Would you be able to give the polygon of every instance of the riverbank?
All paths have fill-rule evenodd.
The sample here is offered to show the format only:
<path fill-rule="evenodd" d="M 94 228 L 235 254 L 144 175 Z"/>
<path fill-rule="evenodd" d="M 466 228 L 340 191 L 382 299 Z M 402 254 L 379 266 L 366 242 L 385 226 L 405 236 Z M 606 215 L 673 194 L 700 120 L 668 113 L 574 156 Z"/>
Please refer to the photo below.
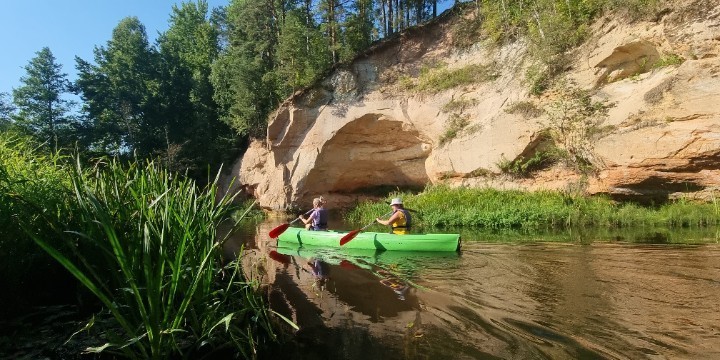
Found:
<path fill-rule="evenodd" d="M 387 203 L 367 201 L 361 202 L 344 215 L 349 223 L 364 224 L 389 211 L 389 198 L 402 197 L 406 208 L 411 209 L 416 224 L 426 227 L 465 227 L 487 229 L 520 229 L 537 231 L 543 229 L 561 229 L 587 227 L 619 228 L 636 227 L 654 227 L 677 228 L 715 226 L 720 225 L 720 201 L 714 199 L 710 202 L 696 202 L 688 200 L 680 200 L 654 205 L 643 205 L 627 202 L 617 202 L 605 197 L 596 197 L 552 191 L 526 192 L 510 190 L 504 191 L 491 189 L 453 188 L 445 186 L 429 186 L 419 193 L 403 192 L 395 192 L 388 194 Z"/>

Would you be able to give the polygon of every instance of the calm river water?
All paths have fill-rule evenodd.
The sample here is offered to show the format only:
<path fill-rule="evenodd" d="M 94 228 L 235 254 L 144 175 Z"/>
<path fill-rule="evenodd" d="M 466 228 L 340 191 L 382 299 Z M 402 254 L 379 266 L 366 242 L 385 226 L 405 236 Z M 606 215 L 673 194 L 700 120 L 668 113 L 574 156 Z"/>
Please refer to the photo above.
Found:
<path fill-rule="evenodd" d="M 463 250 L 459 253 L 353 252 L 329 249 L 281 248 L 266 235 L 281 220 L 269 220 L 252 229 L 241 231 L 228 243 L 227 254 L 238 253 L 243 244 L 247 267 L 267 284 L 271 308 L 299 324 L 295 342 L 279 350 L 273 357 L 304 359 L 677 359 L 720 359 L 720 246 L 715 238 L 699 239 L 700 244 L 662 244 L 588 240 L 559 242 L 489 240 L 463 234 Z"/>

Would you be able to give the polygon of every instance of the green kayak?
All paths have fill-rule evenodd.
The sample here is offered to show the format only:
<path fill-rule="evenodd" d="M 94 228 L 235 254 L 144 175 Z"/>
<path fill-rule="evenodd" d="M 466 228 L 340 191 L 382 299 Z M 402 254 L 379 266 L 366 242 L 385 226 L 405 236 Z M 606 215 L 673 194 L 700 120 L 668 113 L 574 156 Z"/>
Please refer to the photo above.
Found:
<path fill-rule="evenodd" d="M 388 233 L 366 232 L 361 232 L 341 248 L 354 249 L 416 251 L 458 251 L 460 246 L 460 234 L 417 234 L 397 235 Z M 278 238 L 278 243 L 290 243 L 298 245 L 307 245 L 329 247 L 340 247 L 340 239 L 349 232 L 345 231 L 309 231 L 302 228 L 289 227 Z"/>

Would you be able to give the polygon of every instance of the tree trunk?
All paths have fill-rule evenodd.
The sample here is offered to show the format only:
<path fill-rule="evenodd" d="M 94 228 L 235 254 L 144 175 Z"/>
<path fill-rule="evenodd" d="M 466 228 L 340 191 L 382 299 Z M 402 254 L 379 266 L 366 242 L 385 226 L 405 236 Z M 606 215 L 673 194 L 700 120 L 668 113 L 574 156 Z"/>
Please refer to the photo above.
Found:
<path fill-rule="evenodd" d="M 311 10 L 312 3 L 311 5 L 312 0 L 305 0 L 305 9 L 306 25 L 305 41 L 306 43 L 306 54 L 310 54 L 310 38 L 309 36 L 312 25 L 312 8 Z"/>
<path fill-rule="evenodd" d="M 388 34 L 390 35 L 394 33 L 394 22 L 393 5 L 393 1 L 395 0 L 387 0 L 388 2 Z"/>

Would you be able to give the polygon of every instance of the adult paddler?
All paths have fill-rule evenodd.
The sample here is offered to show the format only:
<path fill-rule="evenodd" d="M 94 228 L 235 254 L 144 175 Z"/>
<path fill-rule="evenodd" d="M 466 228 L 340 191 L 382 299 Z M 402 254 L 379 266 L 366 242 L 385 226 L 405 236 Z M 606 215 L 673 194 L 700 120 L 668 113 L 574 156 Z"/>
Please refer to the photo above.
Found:
<path fill-rule="evenodd" d="M 404 208 L 403 203 L 401 198 L 392 198 L 390 205 L 392 207 L 393 211 L 391 215 L 387 220 L 383 220 L 379 218 L 376 218 L 376 221 L 381 224 L 391 226 L 391 233 L 401 235 L 407 234 L 410 229 L 412 221 L 409 211 Z"/>

